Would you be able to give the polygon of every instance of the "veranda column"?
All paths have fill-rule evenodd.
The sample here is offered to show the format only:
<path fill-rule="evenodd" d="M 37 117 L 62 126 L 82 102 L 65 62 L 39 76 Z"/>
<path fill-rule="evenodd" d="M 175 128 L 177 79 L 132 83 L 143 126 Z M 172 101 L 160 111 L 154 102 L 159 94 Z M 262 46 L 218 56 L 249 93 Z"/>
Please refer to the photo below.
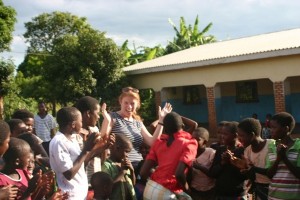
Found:
<path fill-rule="evenodd" d="M 275 113 L 282 112 L 286 110 L 285 107 L 285 99 L 284 82 L 282 81 L 277 81 L 279 82 L 274 82 L 273 85 L 274 94 L 275 108 Z"/>
<path fill-rule="evenodd" d="M 217 123 L 216 114 L 215 100 L 215 96 L 214 87 L 206 87 L 207 98 L 208 110 L 208 119 L 209 127 L 210 137 L 217 137 L 216 134 Z"/>

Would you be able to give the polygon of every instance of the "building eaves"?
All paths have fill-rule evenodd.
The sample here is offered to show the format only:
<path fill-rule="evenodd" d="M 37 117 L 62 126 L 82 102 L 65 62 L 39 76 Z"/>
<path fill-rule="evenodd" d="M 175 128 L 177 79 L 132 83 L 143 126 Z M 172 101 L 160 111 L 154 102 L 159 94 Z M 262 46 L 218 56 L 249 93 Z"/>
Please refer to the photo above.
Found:
<path fill-rule="evenodd" d="M 289 55 L 300 54 L 300 29 L 293 29 L 291 30 L 283 31 L 259 35 L 243 38 L 219 42 L 199 46 L 188 49 L 164 56 L 148 61 L 129 66 L 124 68 L 125 73 L 129 75 L 140 74 L 173 70 L 178 70 L 186 68 L 198 67 L 212 65 L 243 61 Z"/>

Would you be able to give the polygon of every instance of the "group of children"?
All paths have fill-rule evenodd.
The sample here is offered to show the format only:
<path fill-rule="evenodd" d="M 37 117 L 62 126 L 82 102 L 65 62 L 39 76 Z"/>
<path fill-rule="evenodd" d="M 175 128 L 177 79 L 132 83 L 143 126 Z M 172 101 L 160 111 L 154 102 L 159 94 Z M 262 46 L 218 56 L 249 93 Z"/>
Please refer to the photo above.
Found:
<path fill-rule="evenodd" d="M 292 115 L 284 112 L 273 115 L 269 122 L 272 139 L 265 139 L 261 137 L 262 130 L 260 122 L 253 118 L 247 118 L 238 123 L 224 121 L 219 124 L 218 130 L 219 142 L 209 145 L 209 131 L 201 127 L 194 129 L 191 134 L 183 130 L 184 123 L 181 116 L 174 112 L 167 114 L 163 121 L 164 133 L 150 148 L 148 153 L 147 149 L 138 168 L 134 168 L 128 158 L 128 154 L 133 147 L 131 141 L 122 134 L 110 134 L 102 133 L 97 127 L 101 108 L 98 101 L 91 97 L 83 97 L 72 107 L 64 107 L 58 111 L 56 119 L 59 129 L 50 142 L 49 155 L 45 152 L 38 137 L 31 133 L 32 121 L 32 116 L 23 110 L 16 112 L 15 117 L 8 122 L 0 120 L 0 199 L 50 199 L 55 200 L 74 199 L 78 200 L 91 199 L 116 199 L 121 200 L 150 199 L 223 200 L 246 199 L 300 199 L 300 139 L 292 139 L 290 135 L 295 126 L 295 121 Z"/>

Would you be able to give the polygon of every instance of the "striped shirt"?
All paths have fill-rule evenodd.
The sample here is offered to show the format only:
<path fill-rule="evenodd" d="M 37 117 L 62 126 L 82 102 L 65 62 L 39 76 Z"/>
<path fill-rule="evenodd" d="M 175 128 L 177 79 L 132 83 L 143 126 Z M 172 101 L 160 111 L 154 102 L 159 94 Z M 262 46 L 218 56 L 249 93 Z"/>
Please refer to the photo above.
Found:
<path fill-rule="evenodd" d="M 111 115 L 114 122 L 113 125 L 112 130 L 111 132 L 115 134 L 123 134 L 132 141 L 133 148 L 129 154 L 128 157 L 131 162 L 138 162 L 142 160 L 142 156 L 139 151 L 141 145 L 143 141 L 143 138 L 141 134 L 142 122 L 138 121 L 134 119 L 131 121 L 126 120 L 116 112 L 112 112 Z"/>
<path fill-rule="evenodd" d="M 294 176 L 283 162 L 284 161 L 280 161 L 278 168 L 275 175 L 273 177 L 269 186 L 269 199 L 272 200 L 277 200 L 281 199 L 288 200 L 299 200 L 300 198 L 300 179 L 299 179 Z M 296 167 L 300 167 L 300 139 L 296 139 L 294 145 L 288 149 L 286 153 L 287 155 L 288 160 Z M 276 153 L 276 148 L 275 143 L 274 145 L 270 145 L 270 150 L 268 155 L 268 159 L 267 166 L 268 168 L 272 166 L 275 161 L 277 156 Z"/>
<path fill-rule="evenodd" d="M 37 136 L 43 140 L 43 142 L 47 142 L 51 140 L 51 129 L 52 129 L 56 128 L 56 124 L 55 120 L 52 115 L 48 114 L 43 118 L 41 118 L 38 114 L 34 116 L 34 125 L 35 131 Z"/>

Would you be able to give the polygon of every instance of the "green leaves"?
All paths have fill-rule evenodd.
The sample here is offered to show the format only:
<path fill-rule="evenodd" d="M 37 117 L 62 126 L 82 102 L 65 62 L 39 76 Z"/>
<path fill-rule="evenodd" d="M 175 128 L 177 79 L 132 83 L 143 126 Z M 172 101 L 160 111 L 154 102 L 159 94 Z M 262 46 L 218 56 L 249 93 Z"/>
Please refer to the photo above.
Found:
<path fill-rule="evenodd" d="M 3 0 L 0 0 L 0 52 L 4 51 L 5 50 L 9 50 L 9 46 L 13 38 L 12 33 L 14 30 L 14 25 L 16 21 L 16 11 L 12 8 L 9 6 L 5 6 L 2 1 Z"/>
<path fill-rule="evenodd" d="M 197 16 L 195 20 L 194 25 L 187 25 L 184 18 L 182 17 L 180 18 L 179 31 L 178 29 L 171 19 L 169 19 L 169 22 L 173 28 L 176 34 L 176 37 L 172 40 L 174 41 L 170 41 L 166 48 L 166 54 L 172 53 L 178 51 L 201 45 L 208 43 L 211 43 L 216 41 L 215 37 L 211 35 L 205 36 L 212 26 L 212 23 L 210 23 L 201 31 L 198 30 L 199 21 L 198 16 Z"/>

